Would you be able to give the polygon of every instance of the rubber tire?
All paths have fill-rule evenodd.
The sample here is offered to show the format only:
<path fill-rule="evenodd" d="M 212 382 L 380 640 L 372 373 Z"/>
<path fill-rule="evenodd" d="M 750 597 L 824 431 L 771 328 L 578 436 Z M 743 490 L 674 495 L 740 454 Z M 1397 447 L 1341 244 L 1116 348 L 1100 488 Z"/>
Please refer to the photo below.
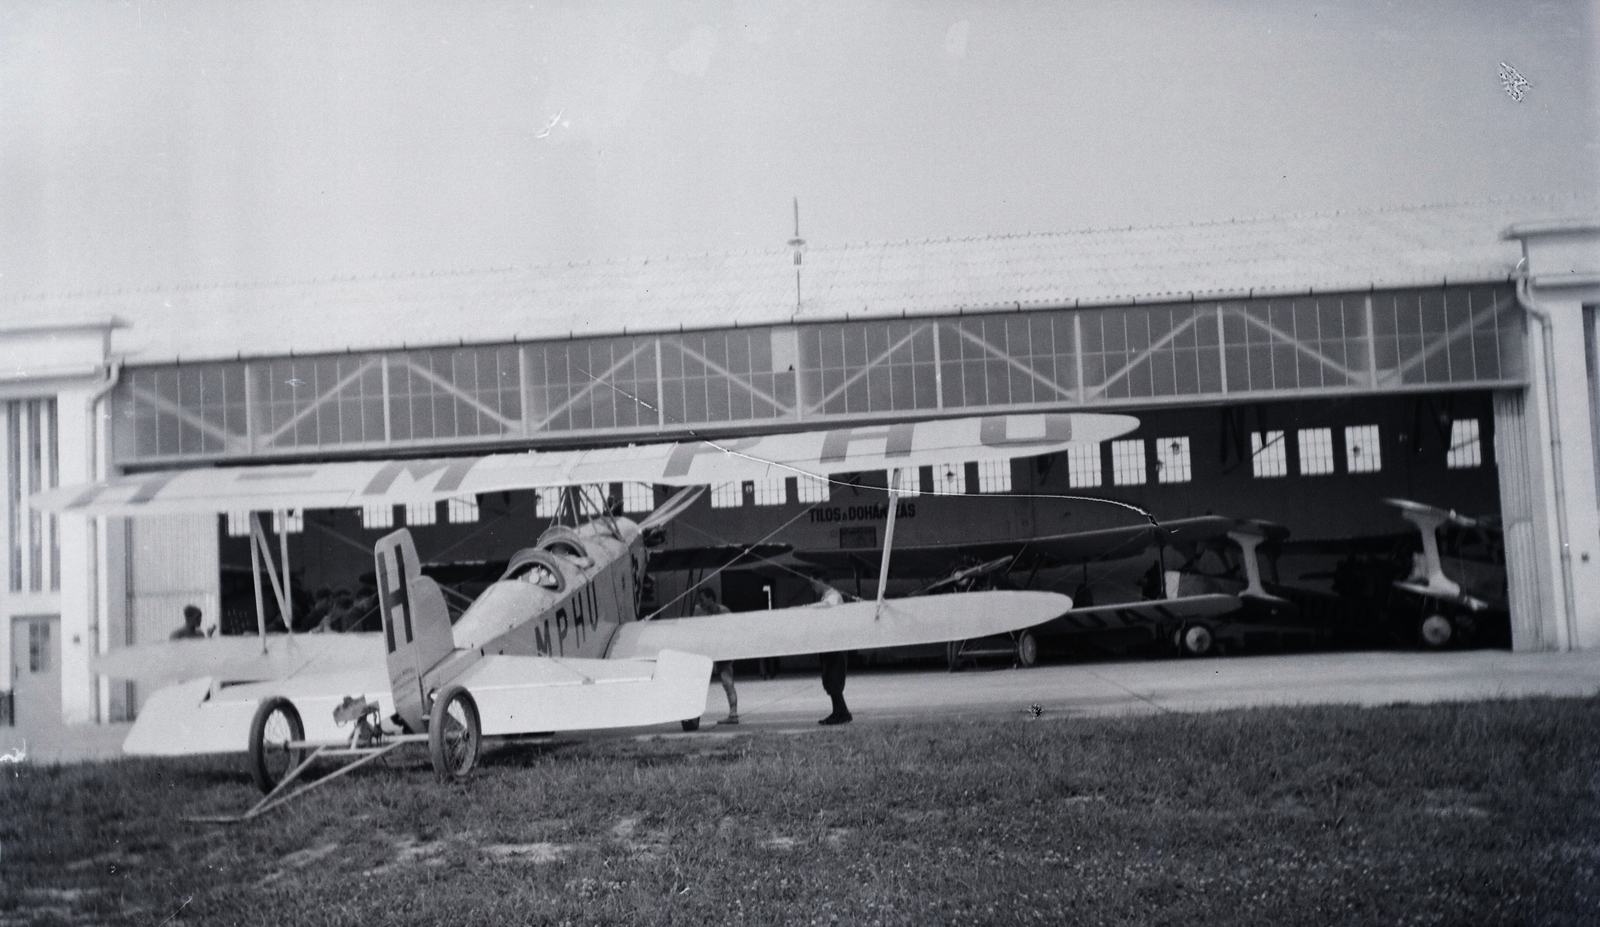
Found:
<path fill-rule="evenodd" d="M 434 701 L 429 724 L 429 752 L 434 770 L 440 781 L 462 781 L 469 775 L 477 760 L 481 747 L 481 723 L 476 705 L 469 692 L 462 686 L 453 685 L 446 688 Z M 460 750 L 448 749 L 451 745 L 446 740 L 461 731 L 464 743 Z M 454 705 L 460 705 L 464 726 L 449 710 Z"/>
<path fill-rule="evenodd" d="M 1193 656 L 1204 656 L 1211 652 L 1215 645 L 1215 637 L 1209 627 L 1198 623 L 1185 626 L 1180 632 L 1179 639 L 1182 652 L 1186 655 Z"/>
<path fill-rule="evenodd" d="M 289 699 L 279 696 L 266 699 L 258 707 L 252 721 L 249 736 L 249 767 L 253 782 L 262 793 L 270 793 L 288 773 L 302 763 L 308 751 L 303 748 L 270 749 L 265 740 L 269 718 L 280 714 L 287 722 L 290 741 L 304 741 L 304 728 L 299 713 Z M 276 769 L 280 759 L 286 763 L 281 770 Z"/>
<path fill-rule="evenodd" d="M 690 732 L 695 732 L 699 730 L 701 722 L 700 718 L 696 717 L 691 719 L 686 719 L 681 722 L 682 730 L 687 733 Z"/>
<path fill-rule="evenodd" d="M 1444 615 L 1435 613 L 1428 615 L 1418 626 L 1418 638 L 1424 648 L 1432 650 L 1440 650 L 1448 647 L 1457 634 L 1454 623 Z"/>
<path fill-rule="evenodd" d="M 1016 658 L 1018 666 L 1025 668 L 1033 667 L 1038 661 L 1038 643 L 1031 631 L 1024 630 L 1018 636 L 1016 642 Z"/>

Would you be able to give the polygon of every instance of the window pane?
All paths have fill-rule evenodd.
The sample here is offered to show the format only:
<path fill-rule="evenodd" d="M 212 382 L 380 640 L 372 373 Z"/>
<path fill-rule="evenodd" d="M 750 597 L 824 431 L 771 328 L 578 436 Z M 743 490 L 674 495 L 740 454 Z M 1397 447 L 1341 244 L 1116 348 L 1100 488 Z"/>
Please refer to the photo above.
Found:
<path fill-rule="evenodd" d="M 1299 470 L 1302 475 L 1323 475 L 1333 473 L 1335 469 L 1331 430 L 1328 428 L 1300 429 L 1298 433 Z"/>
<path fill-rule="evenodd" d="M 796 477 L 797 495 L 797 501 L 804 503 L 824 502 L 829 500 L 831 483 L 825 478 L 804 475 Z"/>
<path fill-rule="evenodd" d="M 1113 481 L 1115 485 L 1138 485 L 1146 483 L 1146 453 L 1143 439 L 1131 439 L 1112 442 L 1113 472 Z"/>
<path fill-rule="evenodd" d="M 1451 440 L 1450 447 L 1447 453 L 1447 466 L 1454 469 L 1479 467 L 1482 462 L 1479 422 L 1476 418 L 1452 421 Z"/>
<path fill-rule="evenodd" d="M 1252 432 L 1252 468 L 1254 476 L 1260 478 L 1279 477 L 1286 476 L 1288 472 L 1285 438 L 1285 432 L 1281 430 L 1264 432 Z"/>
<path fill-rule="evenodd" d="M 1349 426 L 1345 430 L 1347 454 L 1347 471 L 1351 473 L 1379 472 L 1382 468 L 1381 451 L 1378 426 L 1374 425 Z"/>
<path fill-rule="evenodd" d="M 627 482 L 622 484 L 623 499 L 623 511 L 629 513 L 637 513 L 653 511 L 654 506 L 654 489 L 651 484 L 635 482 Z"/>
<path fill-rule="evenodd" d="M 479 505 L 476 496 L 454 497 L 447 500 L 447 515 L 449 523 L 473 523 L 479 521 Z"/>
<path fill-rule="evenodd" d="M 964 462 L 938 464 L 931 468 L 933 491 L 938 494 L 957 495 L 966 493 L 966 468 Z"/>
<path fill-rule="evenodd" d="M 980 493 L 992 493 L 1009 492 L 1012 486 L 1011 477 L 1011 460 L 984 460 L 978 462 L 979 488 Z"/>
<path fill-rule="evenodd" d="M 711 504 L 713 508 L 726 508 L 739 507 L 742 503 L 743 494 L 742 489 L 742 484 L 738 482 L 725 482 L 711 484 Z"/>
<path fill-rule="evenodd" d="M 787 478 L 779 476 L 760 479 L 753 481 L 754 487 L 754 504 L 760 506 L 781 505 L 786 502 L 786 494 Z"/>
<path fill-rule="evenodd" d="M 1185 436 L 1156 439 L 1156 445 L 1158 468 L 1158 482 L 1163 483 L 1179 483 L 1192 481 L 1192 474 L 1189 437 Z"/>
<path fill-rule="evenodd" d="M 1103 482 L 1101 451 L 1100 444 L 1072 444 L 1068 446 L 1067 451 L 1069 470 L 1069 485 L 1074 488 L 1099 487 Z"/>

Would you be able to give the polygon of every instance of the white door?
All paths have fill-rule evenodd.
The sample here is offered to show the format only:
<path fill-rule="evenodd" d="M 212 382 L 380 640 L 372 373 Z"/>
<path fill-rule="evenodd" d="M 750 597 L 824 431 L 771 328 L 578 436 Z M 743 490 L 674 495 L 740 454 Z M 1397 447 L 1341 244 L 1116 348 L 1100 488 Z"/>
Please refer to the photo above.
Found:
<path fill-rule="evenodd" d="M 57 615 L 16 616 L 12 619 L 11 640 L 14 722 L 18 728 L 28 730 L 62 726 L 60 621 Z"/>

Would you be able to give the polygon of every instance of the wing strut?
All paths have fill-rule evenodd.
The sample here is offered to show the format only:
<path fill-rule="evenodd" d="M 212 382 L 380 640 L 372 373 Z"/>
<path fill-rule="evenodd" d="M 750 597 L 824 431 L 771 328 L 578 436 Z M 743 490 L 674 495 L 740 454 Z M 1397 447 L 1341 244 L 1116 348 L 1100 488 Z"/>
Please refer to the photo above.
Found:
<path fill-rule="evenodd" d="M 880 619 L 883 606 L 895 528 L 899 494 L 898 490 L 900 469 L 895 468 L 888 471 L 888 509 L 884 548 L 881 559 L 874 620 Z"/>
<path fill-rule="evenodd" d="M 263 590 L 261 580 L 261 560 L 265 560 L 267 575 L 287 631 L 292 640 L 292 624 L 291 599 L 287 537 L 287 512 L 278 512 L 281 567 L 283 576 L 280 583 L 279 570 L 274 561 L 257 513 L 252 511 L 249 515 L 251 542 L 252 569 L 258 625 L 258 631 L 262 639 L 263 653 L 266 653 L 266 629 Z"/>

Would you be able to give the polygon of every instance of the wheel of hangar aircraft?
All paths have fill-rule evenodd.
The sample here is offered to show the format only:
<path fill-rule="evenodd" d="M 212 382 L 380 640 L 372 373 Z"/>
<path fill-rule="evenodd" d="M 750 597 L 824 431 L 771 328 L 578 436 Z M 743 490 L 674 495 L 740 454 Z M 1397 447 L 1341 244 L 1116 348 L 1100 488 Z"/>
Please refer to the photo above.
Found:
<path fill-rule="evenodd" d="M 1430 649 L 1442 649 L 1449 645 L 1454 635 L 1454 626 L 1450 619 L 1443 615 L 1435 613 L 1425 618 L 1421 623 L 1419 629 L 1420 640 L 1424 646 Z"/>
<path fill-rule="evenodd" d="M 459 686 L 450 686 L 435 699 L 429 723 L 429 744 L 430 756 L 435 773 L 441 781 L 460 780 L 465 778 L 475 765 L 481 745 L 481 725 L 476 704 L 467 690 Z"/>
<path fill-rule="evenodd" d="M 1181 652 L 1185 655 L 1194 656 L 1202 656 L 1211 652 L 1215 644 L 1215 639 L 1213 633 L 1207 626 L 1200 624 L 1191 624 L 1184 627 L 1179 633 L 1178 641 Z"/>
<path fill-rule="evenodd" d="M 1024 630 L 1019 634 L 1016 642 L 1017 664 L 1025 668 L 1035 666 L 1038 656 L 1038 643 L 1031 631 Z"/>
<path fill-rule="evenodd" d="M 289 744 L 304 741 L 304 728 L 298 711 L 287 698 L 274 697 L 263 701 L 258 708 L 252 721 L 249 738 L 249 764 L 253 781 L 263 793 L 271 793 L 289 772 L 299 766 L 308 751 L 302 748 L 291 748 Z"/>

